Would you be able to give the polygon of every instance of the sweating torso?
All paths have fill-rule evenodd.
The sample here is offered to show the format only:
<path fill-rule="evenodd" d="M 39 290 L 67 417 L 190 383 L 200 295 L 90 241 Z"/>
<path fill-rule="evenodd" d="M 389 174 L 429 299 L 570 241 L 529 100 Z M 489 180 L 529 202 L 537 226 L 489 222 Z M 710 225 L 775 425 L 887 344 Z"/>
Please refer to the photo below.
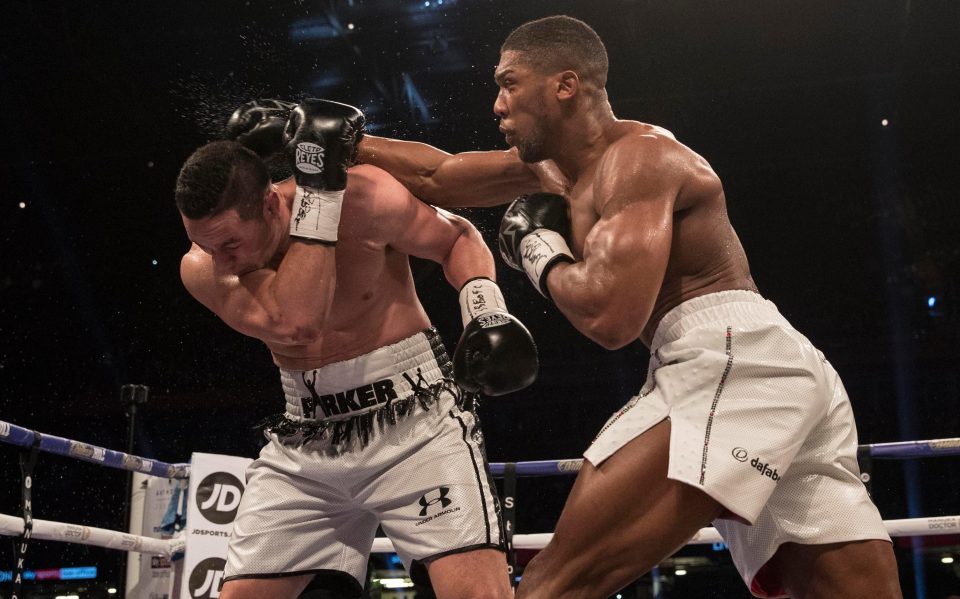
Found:
<path fill-rule="evenodd" d="M 689 175 L 674 200 L 671 247 L 664 277 L 651 314 L 639 339 L 646 345 L 650 345 L 658 323 L 665 314 L 684 301 L 709 293 L 727 290 L 756 290 L 742 246 L 728 219 L 724 193 L 719 180 L 701 157 L 684 147 L 686 154 L 680 158 L 689 162 Z M 607 175 L 597 170 L 604 168 L 602 159 L 565 191 L 569 199 L 572 230 L 571 248 L 577 259 L 582 259 L 585 239 L 600 217 L 597 199 L 594 193 L 594 178 Z M 651 125 L 630 121 L 621 121 L 616 124 L 615 137 L 637 135 L 670 135 L 667 131 Z"/>
<path fill-rule="evenodd" d="M 379 240 L 371 238 L 371 227 L 366 213 L 354 203 L 345 202 L 342 209 L 338 243 L 336 247 L 336 289 L 329 315 L 319 339 L 308 345 L 283 345 L 267 343 L 278 366 L 285 369 L 308 370 L 361 355 L 410 336 L 430 326 L 429 320 L 417 297 L 407 255 L 397 252 Z"/>

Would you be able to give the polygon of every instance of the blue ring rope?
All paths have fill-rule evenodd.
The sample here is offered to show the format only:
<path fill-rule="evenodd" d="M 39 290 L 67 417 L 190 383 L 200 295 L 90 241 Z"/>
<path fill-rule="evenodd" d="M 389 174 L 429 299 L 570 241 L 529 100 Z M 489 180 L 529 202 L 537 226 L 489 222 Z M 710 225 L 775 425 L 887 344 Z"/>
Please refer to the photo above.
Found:
<path fill-rule="evenodd" d="M 182 479 L 189 478 L 190 463 L 167 463 L 148 459 L 60 437 L 45 434 L 41 436 L 40 451 L 67 456 L 120 469 L 141 472 L 161 477 Z M 882 459 L 904 459 L 960 455 L 960 437 L 934 440 L 880 443 L 859 446 L 869 448 L 871 457 Z M 516 462 L 516 476 L 524 477 L 577 474 L 582 464 L 582 459 L 575 459 Z M 36 432 L 0 420 L 0 442 L 26 447 L 32 445 Z M 492 475 L 503 476 L 504 463 L 490 463 L 490 470 Z"/>
<path fill-rule="evenodd" d="M 100 447 L 90 444 L 50 435 L 41 434 L 40 451 L 76 458 L 98 464 L 125 470 L 140 472 L 166 478 L 188 478 L 190 465 L 186 463 L 170 464 Z M 30 447 L 37 433 L 32 430 L 5 422 L 0 420 L 0 441 L 14 445 Z"/>

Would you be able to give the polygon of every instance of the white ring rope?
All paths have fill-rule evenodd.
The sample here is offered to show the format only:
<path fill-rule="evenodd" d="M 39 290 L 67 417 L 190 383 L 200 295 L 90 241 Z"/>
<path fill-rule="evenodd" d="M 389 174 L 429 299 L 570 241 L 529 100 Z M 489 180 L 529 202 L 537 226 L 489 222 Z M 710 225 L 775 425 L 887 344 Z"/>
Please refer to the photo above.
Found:
<path fill-rule="evenodd" d="M 111 530 L 66 523 L 34 519 L 31 538 L 77 543 L 135 552 L 169 556 L 184 551 L 184 542 L 182 538 L 164 540 L 134 535 Z M 931 536 L 949 534 L 960 534 L 960 515 L 936 517 L 890 520 L 884 521 L 888 533 L 893 537 L 918 536 Z M 552 533 L 518 534 L 513 537 L 513 546 L 517 549 L 543 549 L 552 537 Z M 22 518 L 0 514 L 0 536 L 19 536 L 25 526 Z M 710 544 L 724 541 L 715 528 L 703 528 L 686 544 Z M 372 553 L 389 553 L 395 551 L 390 539 L 377 537 L 374 541 Z"/>
<path fill-rule="evenodd" d="M 944 516 L 940 517 L 889 520 L 883 522 L 891 537 L 922 536 L 931 536 L 960 533 L 960 516 Z M 531 549 L 536 550 L 543 549 L 552 538 L 553 533 L 537 533 L 533 534 L 518 534 L 513 536 L 513 548 L 518 549 Z M 710 527 L 701 529 L 686 543 L 687 545 L 710 544 L 724 542 L 723 538 L 715 528 Z M 377 553 L 387 553 L 395 551 L 389 538 L 379 537 L 374 540 L 372 552 Z"/>
<path fill-rule="evenodd" d="M 169 556 L 184 550 L 184 542 L 183 538 L 167 539 L 159 539 L 88 526 L 37 519 L 33 519 L 31 539 L 49 540 L 90 545 L 125 551 Z M 24 531 L 24 520 L 18 517 L 0 514 L 0 536 L 18 536 Z"/>

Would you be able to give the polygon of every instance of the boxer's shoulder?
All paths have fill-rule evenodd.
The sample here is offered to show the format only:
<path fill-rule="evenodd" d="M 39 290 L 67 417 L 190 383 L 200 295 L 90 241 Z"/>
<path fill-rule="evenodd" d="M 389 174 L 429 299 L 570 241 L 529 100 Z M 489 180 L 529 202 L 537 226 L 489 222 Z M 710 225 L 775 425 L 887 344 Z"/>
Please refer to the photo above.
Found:
<path fill-rule="evenodd" d="M 667 130 L 657 126 L 633 121 L 621 121 L 616 124 L 615 130 L 609 137 L 609 142 L 597 167 L 597 179 L 601 181 L 616 182 L 627 184 L 648 183 L 653 180 L 663 183 L 682 180 L 689 165 L 703 160 L 679 141 Z"/>
<path fill-rule="evenodd" d="M 617 120 L 610 131 L 612 139 L 641 137 L 650 140 L 656 140 L 663 139 L 676 141 L 675 135 L 669 130 L 660 126 L 633 120 Z"/>
<path fill-rule="evenodd" d="M 383 185 L 397 182 L 391 175 L 381 168 L 368 164 L 358 164 L 349 168 L 346 193 L 358 196 L 367 196 L 375 194 L 378 188 Z"/>
<path fill-rule="evenodd" d="M 212 258 L 206 253 L 195 243 L 191 243 L 189 250 L 182 256 L 180 266 L 180 274 L 185 283 L 188 278 L 192 280 L 207 270 L 212 271 Z"/>
<path fill-rule="evenodd" d="M 180 270 L 181 281 L 188 292 L 196 299 L 202 303 L 207 304 L 215 286 L 212 258 L 195 244 L 191 244 L 191 248 L 181 257 Z"/>
<path fill-rule="evenodd" d="M 660 127 L 634 121 L 620 121 L 616 126 L 604 155 L 604 163 L 614 163 L 610 166 L 616 166 L 624 162 L 635 162 L 639 160 L 646 162 L 675 159 L 683 155 L 685 147 L 679 143 L 673 134 L 669 131 Z"/>
<path fill-rule="evenodd" d="M 616 123 L 620 134 L 611 136 L 609 143 L 598 162 L 593 179 L 593 193 L 594 209 L 599 213 L 612 206 L 618 210 L 626 204 L 631 204 L 642 199 L 672 202 L 689 177 L 690 163 L 699 158 L 680 143 L 667 131 L 658 127 L 630 121 Z"/>
<path fill-rule="evenodd" d="M 416 201 L 412 193 L 396 179 L 384 170 L 371 165 L 362 164 L 352 167 L 349 171 L 349 175 L 344 206 L 352 211 L 356 217 L 364 217 L 370 219 L 395 217 L 404 210 L 409 208 L 410 201 Z"/>

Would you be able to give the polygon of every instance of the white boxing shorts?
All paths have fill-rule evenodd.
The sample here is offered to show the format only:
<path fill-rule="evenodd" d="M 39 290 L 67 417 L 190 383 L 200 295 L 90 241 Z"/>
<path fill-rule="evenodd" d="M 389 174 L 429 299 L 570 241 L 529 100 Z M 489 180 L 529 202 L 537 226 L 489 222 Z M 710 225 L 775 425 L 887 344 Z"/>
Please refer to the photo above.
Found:
<path fill-rule="evenodd" d="M 583 456 L 595 466 L 666 417 L 671 419 L 668 477 L 703 490 L 730 512 L 713 523 L 729 545 L 734 564 L 754 595 L 760 597 L 786 597 L 772 570 L 763 568 L 782 543 L 816 544 L 889 538 L 879 514 L 861 481 L 857 458 L 857 434 L 851 405 L 838 375 L 820 352 L 788 323 L 773 303 L 750 291 L 726 291 L 693 298 L 665 314 L 653 337 L 647 380 L 639 394 L 612 416 Z"/>
<path fill-rule="evenodd" d="M 231 535 L 224 580 L 319 574 L 359 595 L 366 579 L 367 560 L 379 524 L 411 574 L 422 579 L 424 563 L 445 555 L 483 548 L 504 549 L 499 500 L 489 475 L 479 423 L 450 378 L 451 365 L 437 332 L 431 329 L 362 356 L 309 371 L 281 371 L 288 412 L 272 421 L 266 432 L 269 441 L 247 471 L 247 483 Z"/>

